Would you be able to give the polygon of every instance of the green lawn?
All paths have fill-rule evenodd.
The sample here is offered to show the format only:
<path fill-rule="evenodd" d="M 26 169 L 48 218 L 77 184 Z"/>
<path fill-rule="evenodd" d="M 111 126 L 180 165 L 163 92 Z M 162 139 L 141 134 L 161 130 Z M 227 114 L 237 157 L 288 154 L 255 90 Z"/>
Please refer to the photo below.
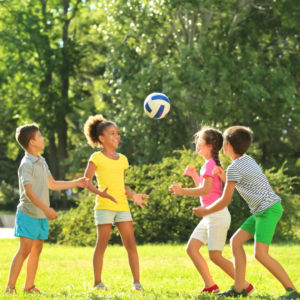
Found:
<path fill-rule="evenodd" d="M 146 290 L 144 294 L 131 291 L 131 277 L 125 249 L 120 246 L 109 246 L 106 253 L 104 266 L 103 281 L 109 288 L 110 292 L 97 292 L 92 290 L 93 279 L 92 266 L 92 260 L 93 248 L 70 247 L 45 244 L 41 258 L 35 285 L 44 292 L 43 296 L 37 297 L 43 299 L 210 299 L 210 296 L 199 296 L 199 292 L 203 286 L 202 281 L 185 252 L 185 245 L 147 245 L 138 247 L 141 269 L 141 282 Z M 248 262 L 247 279 L 252 282 L 257 290 L 251 295 L 251 299 L 275 299 L 284 293 L 283 287 L 253 258 L 253 245 L 249 243 L 246 247 Z M 286 243 L 271 246 L 271 254 L 282 263 L 297 287 L 300 288 L 300 244 Z M 5 288 L 11 260 L 18 248 L 18 239 L 1 239 L 0 244 L 0 280 L 1 290 Z M 221 290 L 228 289 L 234 282 L 218 268 L 209 262 L 211 272 Z M 22 291 L 25 278 L 25 268 L 23 268 L 17 284 L 18 295 L 13 299 L 32 299 L 33 295 L 25 295 Z M 226 257 L 231 259 L 230 248 L 227 244 L 224 252 Z M 208 261 L 208 254 L 206 246 L 203 252 Z M 0 299 L 8 299 L 3 293 Z"/>

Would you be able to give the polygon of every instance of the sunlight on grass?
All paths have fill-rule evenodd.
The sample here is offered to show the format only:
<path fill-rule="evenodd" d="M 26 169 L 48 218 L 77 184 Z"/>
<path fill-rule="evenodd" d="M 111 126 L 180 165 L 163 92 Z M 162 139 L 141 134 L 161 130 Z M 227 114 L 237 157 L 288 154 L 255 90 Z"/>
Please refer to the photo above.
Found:
<path fill-rule="evenodd" d="M 141 282 L 145 289 L 145 293 L 132 292 L 131 288 L 132 280 L 126 253 L 124 247 L 118 246 L 109 246 L 106 252 L 103 275 L 103 282 L 109 287 L 109 292 L 92 291 L 93 279 L 92 260 L 93 248 L 89 247 L 84 248 L 78 247 L 61 246 L 45 244 L 42 254 L 36 280 L 36 286 L 43 291 L 44 295 L 37 297 L 43 299 L 214 299 L 214 296 L 203 295 L 199 296 L 199 292 L 203 286 L 202 281 L 192 263 L 185 252 L 185 245 L 146 245 L 138 247 L 141 271 Z M 250 298 L 267 299 L 273 299 L 284 294 L 284 290 L 268 271 L 263 268 L 254 258 L 252 243 L 245 246 L 248 261 L 247 270 L 247 279 L 257 288 Z M 285 243 L 271 246 L 271 254 L 280 261 L 298 288 L 300 287 L 299 271 L 300 261 L 300 244 Z M 18 248 L 19 239 L 2 239 L 0 243 L 1 250 L 0 257 L 1 268 L 0 273 L 0 282 L 3 291 L 5 287 L 11 261 Z M 234 281 L 226 275 L 217 267 L 209 261 L 207 247 L 201 250 L 207 260 L 213 277 L 221 290 L 229 289 Z M 22 292 L 25 276 L 25 263 L 16 287 L 19 294 L 13 299 L 32 299 L 32 295 L 27 295 Z M 230 248 L 227 244 L 224 253 L 225 258 L 232 259 Z M 2 295 L 1 299 L 9 296 Z"/>

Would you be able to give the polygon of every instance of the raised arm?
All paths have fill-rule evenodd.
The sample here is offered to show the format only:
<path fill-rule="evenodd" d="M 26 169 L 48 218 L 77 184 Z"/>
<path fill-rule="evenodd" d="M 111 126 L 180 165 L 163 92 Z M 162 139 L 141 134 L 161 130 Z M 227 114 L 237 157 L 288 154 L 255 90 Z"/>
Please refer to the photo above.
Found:
<path fill-rule="evenodd" d="M 101 191 L 95 187 L 92 183 L 92 180 L 94 176 L 97 166 L 91 161 L 89 161 L 88 164 L 87 168 L 86 168 L 84 176 L 89 179 L 88 185 L 87 188 L 89 190 L 93 193 L 100 196 L 100 197 L 107 198 L 116 203 L 118 203 L 116 199 L 108 193 L 107 192 L 108 188 L 107 188 L 102 191 Z"/>
<path fill-rule="evenodd" d="M 208 176 L 203 179 L 203 185 L 199 187 L 195 188 L 183 188 L 179 185 L 176 183 L 169 187 L 169 191 L 173 193 L 170 195 L 184 195 L 197 197 L 202 196 L 208 195 L 210 192 L 213 182 L 213 177 L 209 176 Z"/>
<path fill-rule="evenodd" d="M 185 176 L 189 176 L 192 177 L 197 187 L 198 185 L 199 187 L 200 181 L 200 177 L 197 172 L 196 173 L 195 167 L 193 167 L 187 166 L 185 170 L 183 175 Z"/>
<path fill-rule="evenodd" d="M 25 194 L 26 196 L 32 203 L 43 211 L 48 219 L 51 220 L 58 218 L 58 216 L 54 209 L 49 207 L 39 199 L 37 195 L 33 192 L 32 188 L 32 184 L 26 184 L 25 186 L 24 184 Z"/>
<path fill-rule="evenodd" d="M 193 212 L 199 217 L 202 217 L 213 213 L 221 210 L 230 204 L 234 191 L 236 182 L 232 181 L 228 181 L 225 186 L 222 197 L 209 206 L 208 207 L 204 207 L 202 206 L 197 208 L 193 208 Z"/>
<path fill-rule="evenodd" d="M 224 170 L 219 166 L 215 166 L 214 170 L 212 172 L 213 175 L 217 174 L 222 182 L 225 184 L 226 182 L 226 175 Z"/>

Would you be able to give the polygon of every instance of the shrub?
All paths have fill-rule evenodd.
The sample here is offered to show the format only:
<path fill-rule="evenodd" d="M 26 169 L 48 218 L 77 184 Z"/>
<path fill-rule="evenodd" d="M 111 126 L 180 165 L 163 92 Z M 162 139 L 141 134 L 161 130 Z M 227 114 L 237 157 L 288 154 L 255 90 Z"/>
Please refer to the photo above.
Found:
<path fill-rule="evenodd" d="M 142 210 L 139 206 L 134 206 L 130 200 L 129 202 L 134 221 L 135 236 L 138 244 L 149 243 L 186 243 L 200 219 L 192 214 L 192 208 L 200 205 L 198 197 L 176 196 L 171 196 L 168 188 L 174 181 L 185 187 L 195 187 L 193 180 L 189 177 L 182 175 L 187 165 L 195 166 L 198 171 L 204 162 L 203 158 L 187 150 L 175 151 L 175 156 L 165 158 L 158 164 L 131 167 L 126 173 L 126 185 L 135 192 L 149 194 L 148 207 Z M 93 217 L 93 209 L 95 197 L 84 191 L 80 197 L 79 206 L 65 213 L 57 220 L 50 223 L 50 242 L 56 242 L 74 245 L 94 245 L 96 240 L 96 230 Z M 291 178 L 284 174 L 284 166 L 276 172 L 272 169 L 264 171 L 273 188 L 283 198 L 284 215 L 277 228 L 275 238 L 290 238 L 294 236 L 292 225 L 296 225 L 299 208 L 299 197 L 292 194 L 292 187 L 295 183 L 295 178 Z M 232 221 L 228 236 L 229 238 L 251 214 L 246 203 L 236 191 L 229 209 L 232 216 Z M 114 226 L 110 239 L 111 243 L 121 243 L 117 229 Z M 221 157 L 225 169 L 232 162 L 229 158 L 223 155 Z"/>

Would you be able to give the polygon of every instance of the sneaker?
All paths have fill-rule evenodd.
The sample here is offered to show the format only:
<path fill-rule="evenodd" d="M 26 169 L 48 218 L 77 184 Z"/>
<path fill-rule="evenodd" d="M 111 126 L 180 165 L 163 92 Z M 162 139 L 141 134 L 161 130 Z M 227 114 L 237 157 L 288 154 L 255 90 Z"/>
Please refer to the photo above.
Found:
<path fill-rule="evenodd" d="M 300 299 L 300 294 L 298 292 L 291 288 L 287 288 L 286 290 L 286 294 L 282 296 L 279 297 L 278 300 L 285 299 Z"/>
<path fill-rule="evenodd" d="M 7 286 L 5 290 L 6 293 L 11 294 L 17 294 L 16 290 L 14 286 Z"/>
<path fill-rule="evenodd" d="M 102 283 L 100 283 L 95 286 L 92 287 L 95 288 L 98 290 L 103 290 L 108 291 L 108 288 Z"/>
<path fill-rule="evenodd" d="M 252 284 L 250 283 L 248 287 L 246 288 L 248 295 L 248 296 L 255 290 Z"/>
<path fill-rule="evenodd" d="M 24 288 L 24 292 L 29 293 L 35 293 L 42 294 L 40 290 L 39 289 L 34 286 L 36 285 L 34 285 L 30 288 Z"/>
<path fill-rule="evenodd" d="M 202 294 L 203 293 L 217 293 L 221 290 L 219 288 L 216 284 L 214 285 L 209 288 L 203 288 L 200 293 Z"/>
<path fill-rule="evenodd" d="M 134 283 L 132 286 L 132 290 L 141 291 L 139 292 L 144 292 L 144 290 L 143 286 L 139 283 Z"/>
<path fill-rule="evenodd" d="M 232 288 L 229 290 L 222 293 L 220 293 L 216 294 L 217 298 L 225 297 L 236 298 L 241 297 L 246 298 L 248 295 L 248 293 L 246 289 L 243 289 L 240 293 L 235 290 L 233 285 Z"/>

